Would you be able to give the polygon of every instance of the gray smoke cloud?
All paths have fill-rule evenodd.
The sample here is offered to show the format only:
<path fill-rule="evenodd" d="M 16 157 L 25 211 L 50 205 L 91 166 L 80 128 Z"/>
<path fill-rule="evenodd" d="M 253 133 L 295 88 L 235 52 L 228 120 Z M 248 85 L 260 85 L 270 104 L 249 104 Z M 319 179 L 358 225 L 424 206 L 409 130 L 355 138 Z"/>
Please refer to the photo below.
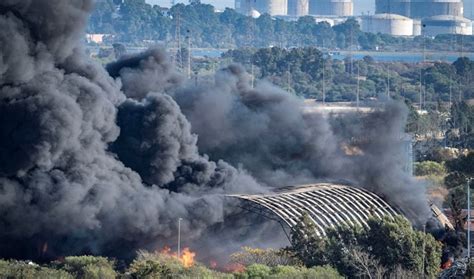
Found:
<path fill-rule="evenodd" d="M 397 104 L 388 103 L 385 109 L 369 116 L 330 121 L 321 115 L 304 113 L 299 99 L 264 81 L 251 89 L 246 72 L 240 66 L 232 65 L 217 73 L 215 85 L 190 86 L 175 70 L 165 51 L 155 48 L 138 55 L 126 57 L 104 68 L 89 59 L 81 46 L 84 26 L 93 4 L 91 0 L 3 0 L 0 6 L 0 257 L 38 258 L 38 247 L 47 242 L 52 256 L 81 253 L 98 253 L 119 256 L 132 255 L 137 248 L 168 244 L 174 239 L 178 218 L 183 217 L 183 229 L 187 239 L 195 239 L 219 227 L 227 216 L 236 210 L 224 204 L 223 195 L 233 193 L 253 193 L 269 191 L 270 186 L 284 186 L 324 179 L 346 179 L 383 195 L 390 201 L 418 213 L 426 212 L 422 190 L 414 191 L 414 184 L 401 167 L 401 144 L 397 138 L 402 133 L 405 111 Z M 364 152 L 355 156 L 344 153 L 342 147 L 348 137 L 360 139 L 355 144 Z M 249 234 L 250 228 L 232 223 L 232 235 L 241 236 Z"/>
<path fill-rule="evenodd" d="M 211 159 L 222 158 L 235 165 L 242 165 L 259 181 L 278 186 L 293 185 L 322 179 L 329 180 L 342 180 L 375 192 L 399 208 L 409 217 L 416 221 L 422 222 L 429 214 L 426 202 L 425 187 L 414 179 L 406 170 L 409 161 L 408 147 L 411 143 L 404 131 L 408 113 L 405 105 L 395 101 L 387 101 L 379 108 L 368 114 L 350 113 L 338 117 L 334 116 L 327 117 L 317 113 L 303 113 L 303 101 L 266 82 L 259 83 L 251 89 L 247 74 L 241 66 L 232 65 L 217 74 L 215 86 L 208 88 L 181 88 L 173 95 L 192 125 L 192 131 L 199 135 L 198 145 L 201 151 L 209 155 Z"/>

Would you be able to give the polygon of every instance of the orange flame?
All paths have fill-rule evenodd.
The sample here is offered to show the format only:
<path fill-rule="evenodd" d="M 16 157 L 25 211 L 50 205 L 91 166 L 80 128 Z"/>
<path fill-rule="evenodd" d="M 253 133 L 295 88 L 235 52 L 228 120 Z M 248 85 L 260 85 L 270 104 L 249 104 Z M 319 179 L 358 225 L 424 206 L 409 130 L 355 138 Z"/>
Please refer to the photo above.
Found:
<path fill-rule="evenodd" d="M 188 268 L 194 265 L 194 258 L 196 254 L 197 253 L 192 252 L 189 248 L 184 248 L 183 252 L 180 258 L 180 260 L 184 266 L 184 267 Z"/>
<path fill-rule="evenodd" d="M 189 247 L 184 248 L 179 257 L 178 257 L 177 253 L 173 252 L 172 254 L 171 249 L 171 248 L 167 246 L 165 246 L 160 252 L 160 253 L 177 259 L 182 263 L 184 267 L 188 268 L 193 266 L 195 264 L 195 260 L 194 259 L 196 255 L 196 253 L 191 251 Z"/>

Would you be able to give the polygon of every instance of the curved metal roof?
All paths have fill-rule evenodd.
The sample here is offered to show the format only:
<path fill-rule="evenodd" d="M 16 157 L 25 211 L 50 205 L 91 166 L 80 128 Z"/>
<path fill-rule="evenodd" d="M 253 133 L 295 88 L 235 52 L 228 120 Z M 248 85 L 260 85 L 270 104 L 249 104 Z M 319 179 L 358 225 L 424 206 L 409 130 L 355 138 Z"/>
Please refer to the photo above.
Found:
<path fill-rule="evenodd" d="M 380 197 L 373 193 L 363 189 L 345 185 L 325 183 L 314 184 L 282 188 L 276 192 L 268 194 L 250 195 L 230 195 L 230 197 L 235 197 L 252 203 L 269 211 L 292 229 L 298 222 L 303 213 L 307 213 L 316 226 L 318 235 L 325 235 L 328 228 L 333 228 L 340 225 L 354 225 L 367 226 L 367 220 L 371 217 L 381 218 L 384 216 L 394 216 L 399 214 L 397 210 L 391 206 Z"/>

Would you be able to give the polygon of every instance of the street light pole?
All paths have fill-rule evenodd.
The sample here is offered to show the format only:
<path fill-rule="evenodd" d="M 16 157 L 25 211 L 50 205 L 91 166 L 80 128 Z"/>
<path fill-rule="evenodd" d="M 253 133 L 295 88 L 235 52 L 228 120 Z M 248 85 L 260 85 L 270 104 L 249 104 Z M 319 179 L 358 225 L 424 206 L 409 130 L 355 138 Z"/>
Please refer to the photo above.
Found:
<path fill-rule="evenodd" d="M 426 237 L 425 233 L 426 235 L 426 225 L 423 225 L 423 243 L 422 247 L 423 251 L 423 255 L 422 270 L 422 278 L 426 278 L 425 275 L 425 261 L 426 255 L 425 256 L 426 251 L 425 253 L 426 248 L 425 248 L 426 246 L 425 241 Z"/>
<path fill-rule="evenodd" d="M 181 253 L 181 224 L 182 218 L 179 218 L 178 221 L 178 253 L 177 251 L 178 255 L 178 259 L 180 259 Z"/>
<path fill-rule="evenodd" d="M 470 182 L 472 179 L 473 178 L 468 178 L 467 181 L 467 211 L 468 209 L 467 218 L 467 256 L 469 260 L 471 256 L 471 234 L 470 236 L 471 228 L 471 205 L 470 186 Z"/>

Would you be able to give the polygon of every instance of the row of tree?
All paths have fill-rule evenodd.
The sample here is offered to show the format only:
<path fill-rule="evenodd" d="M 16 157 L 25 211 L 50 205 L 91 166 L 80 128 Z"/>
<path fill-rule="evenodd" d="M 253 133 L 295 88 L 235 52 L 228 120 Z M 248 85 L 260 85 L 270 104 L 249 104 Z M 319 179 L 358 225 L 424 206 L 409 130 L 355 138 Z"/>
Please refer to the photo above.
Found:
<path fill-rule="evenodd" d="M 198 1 L 191 1 L 190 5 L 177 4 L 168 11 L 156 5 L 149 5 L 143 0 L 126 0 L 122 1 L 106 0 L 98 2 L 89 22 L 88 33 L 102 33 L 114 35 L 114 41 L 135 44 L 140 44 L 147 41 L 155 42 L 160 41 L 176 47 L 178 35 L 182 41 L 188 36 L 191 40 L 193 45 L 199 47 L 225 48 L 246 47 L 261 47 L 278 46 L 282 47 L 315 46 L 328 48 L 373 50 L 377 48 L 381 49 L 406 51 L 408 49 L 465 50 L 474 49 L 474 41 L 473 36 L 445 35 L 434 38 L 417 37 L 413 39 L 376 34 L 362 32 L 356 20 L 350 19 L 343 23 L 332 27 L 326 22 L 316 23 L 313 17 L 302 17 L 295 21 L 289 21 L 273 18 L 267 14 L 254 18 L 240 14 L 230 8 L 220 13 L 216 13 L 213 5 L 203 4 Z"/>
<path fill-rule="evenodd" d="M 411 223 L 403 217 L 379 219 L 369 219 L 367 228 L 357 227 L 339 227 L 335 229 L 329 230 L 326 237 L 321 237 L 315 234 L 315 226 L 308 215 L 303 215 L 292 236 L 293 249 L 298 257 L 303 261 L 306 266 L 317 266 L 327 264 L 334 266 L 342 274 L 350 278 L 435 278 L 440 269 L 441 253 L 442 244 L 429 234 L 414 230 Z"/>
<path fill-rule="evenodd" d="M 437 106 L 437 102 L 461 101 L 467 99 L 474 98 L 474 61 L 464 57 L 457 60 L 452 64 L 443 62 L 414 64 L 397 62 L 377 62 L 368 56 L 360 60 L 356 60 L 349 57 L 343 60 L 332 59 L 315 47 L 297 48 L 289 49 L 275 47 L 271 48 L 245 48 L 230 50 L 223 54 L 224 58 L 246 65 L 251 72 L 250 65 L 257 66 L 252 70 L 258 79 L 266 79 L 288 90 L 304 97 L 322 100 L 324 94 L 326 101 L 356 101 L 358 91 L 360 100 L 365 100 L 383 95 L 404 98 L 412 102 L 420 102 L 420 94 L 425 109 L 431 106 Z"/>

